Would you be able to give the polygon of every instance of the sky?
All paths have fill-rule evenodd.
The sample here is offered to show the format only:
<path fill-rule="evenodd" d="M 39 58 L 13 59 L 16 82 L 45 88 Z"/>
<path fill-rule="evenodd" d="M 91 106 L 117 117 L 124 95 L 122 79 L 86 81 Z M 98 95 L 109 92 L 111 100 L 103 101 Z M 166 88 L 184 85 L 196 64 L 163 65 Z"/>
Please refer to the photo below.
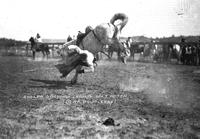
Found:
<path fill-rule="evenodd" d="M 143 35 L 149 37 L 167 37 L 173 35 L 177 36 L 182 35 L 200 35 L 200 0 L 0 0 L 0 38 L 3 37 L 19 40 L 28 40 L 31 35 L 35 37 L 38 32 L 42 38 L 55 39 L 66 39 L 70 35 L 77 35 L 78 31 L 84 31 L 85 27 L 89 25 L 94 27 L 102 23 L 108 23 L 115 13 L 124 13 L 128 16 L 129 20 L 127 24 L 122 31 L 122 37 Z"/>

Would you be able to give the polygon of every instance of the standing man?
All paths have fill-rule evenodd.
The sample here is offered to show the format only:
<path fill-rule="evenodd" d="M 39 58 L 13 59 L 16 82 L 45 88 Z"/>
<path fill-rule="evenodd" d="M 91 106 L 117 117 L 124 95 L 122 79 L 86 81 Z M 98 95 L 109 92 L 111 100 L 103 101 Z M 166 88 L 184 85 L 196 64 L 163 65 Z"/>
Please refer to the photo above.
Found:
<path fill-rule="evenodd" d="M 181 38 L 181 46 L 180 44 L 182 51 L 180 57 L 181 61 L 185 66 L 186 62 L 187 64 L 188 56 L 185 55 L 187 55 L 186 52 L 187 47 L 185 43 L 184 45 L 185 41 L 185 38 Z M 188 52 L 187 51 L 187 53 L 188 53 Z"/>
<path fill-rule="evenodd" d="M 132 45 L 132 41 L 131 37 L 127 37 L 129 38 L 126 40 L 126 44 L 128 48 L 130 51 L 130 57 L 132 57 L 133 62 L 134 60 L 134 46 Z"/>
<path fill-rule="evenodd" d="M 132 41 L 131 37 L 128 37 L 127 41 L 126 39 L 126 44 L 129 49 L 131 46 Z"/>

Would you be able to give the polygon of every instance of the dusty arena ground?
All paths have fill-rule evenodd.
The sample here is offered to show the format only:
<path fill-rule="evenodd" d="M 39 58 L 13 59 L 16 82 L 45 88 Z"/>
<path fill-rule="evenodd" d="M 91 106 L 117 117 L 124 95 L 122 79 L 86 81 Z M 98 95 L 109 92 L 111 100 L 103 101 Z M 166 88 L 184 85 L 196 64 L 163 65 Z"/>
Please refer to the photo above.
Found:
<path fill-rule="evenodd" d="M 75 86 L 70 84 L 73 73 L 69 75 L 66 79 L 59 79 L 60 74 L 54 66 L 58 60 L 54 59 L 45 60 L 37 59 L 34 61 L 30 58 L 13 56 L 7 57 L 0 56 L 0 138 L 4 139 L 21 138 L 37 139 L 54 138 L 58 139 L 89 138 L 93 139 L 97 138 L 128 139 L 193 139 L 200 138 L 200 67 L 179 65 L 147 63 L 129 62 L 125 65 L 116 61 L 99 61 L 95 73 L 80 76 L 78 83 Z M 115 125 L 107 126 L 103 124 L 105 120 L 110 117 L 114 120 Z"/>

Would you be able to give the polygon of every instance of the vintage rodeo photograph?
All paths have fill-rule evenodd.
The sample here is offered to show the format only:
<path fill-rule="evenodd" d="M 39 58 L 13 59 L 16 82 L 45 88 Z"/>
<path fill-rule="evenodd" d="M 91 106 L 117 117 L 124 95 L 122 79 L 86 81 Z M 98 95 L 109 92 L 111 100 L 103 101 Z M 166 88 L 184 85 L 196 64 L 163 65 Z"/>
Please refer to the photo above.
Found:
<path fill-rule="evenodd" d="M 200 0 L 195 0 L 0 0 L 0 19 L 0 139 L 200 139 Z"/>

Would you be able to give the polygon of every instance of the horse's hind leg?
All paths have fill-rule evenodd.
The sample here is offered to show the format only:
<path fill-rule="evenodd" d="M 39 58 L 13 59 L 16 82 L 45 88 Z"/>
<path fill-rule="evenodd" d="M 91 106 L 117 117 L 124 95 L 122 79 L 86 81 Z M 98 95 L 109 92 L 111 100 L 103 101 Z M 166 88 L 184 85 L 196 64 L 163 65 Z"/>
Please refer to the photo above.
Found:
<path fill-rule="evenodd" d="M 35 51 L 32 51 L 32 55 L 34 56 L 32 56 L 35 61 Z"/>
<path fill-rule="evenodd" d="M 47 53 L 46 51 L 46 57 L 48 60 L 49 55 L 48 51 Z"/>
<path fill-rule="evenodd" d="M 76 68 L 76 72 L 74 76 L 71 81 L 71 84 L 76 84 L 77 82 L 79 71 L 81 70 L 82 66 L 77 66 Z"/>
<path fill-rule="evenodd" d="M 51 51 L 46 51 L 47 60 L 49 58 L 50 52 Z"/>
<path fill-rule="evenodd" d="M 45 52 L 43 51 L 42 50 L 43 58 L 45 58 Z"/>

